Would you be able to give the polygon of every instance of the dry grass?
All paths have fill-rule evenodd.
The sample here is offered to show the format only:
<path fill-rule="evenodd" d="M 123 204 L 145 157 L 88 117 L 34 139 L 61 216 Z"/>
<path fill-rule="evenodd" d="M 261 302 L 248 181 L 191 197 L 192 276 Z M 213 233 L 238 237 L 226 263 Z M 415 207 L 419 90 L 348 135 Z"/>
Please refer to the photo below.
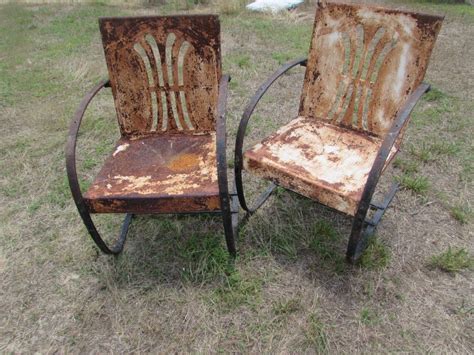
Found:
<path fill-rule="evenodd" d="M 85 231 L 71 198 L 65 175 L 63 150 L 70 117 L 85 90 L 106 74 L 96 17 L 103 15 L 176 13 L 179 3 L 144 7 L 78 6 L 33 6 L 3 5 L 0 9 L 0 102 L 1 135 L 0 157 L 0 352 L 164 352 L 317 352 L 342 353 L 401 352 L 470 353 L 473 346 L 473 269 L 458 268 L 452 274 L 430 266 L 432 260 L 447 250 L 462 250 L 463 260 L 471 260 L 474 253 L 471 218 L 473 149 L 472 142 L 472 94 L 474 46 L 474 14 L 465 7 L 396 3 L 400 6 L 448 14 L 434 52 L 427 78 L 437 90 L 417 108 L 396 167 L 388 169 L 381 185 L 388 188 L 394 175 L 421 176 L 431 182 L 423 196 L 404 190 L 398 194 L 378 230 L 378 235 L 361 265 L 351 268 L 342 261 L 351 223 L 348 218 L 282 189 L 247 223 L 238 242 L 240 255 L 234 266 L 228 264 L 219 218 L 163 217 L 142 216 L 134 220 L 124 253 L 116 259 L 99 254 Z M 232 75 L 228 122 L 230 160 L 240 114 L 251 93 L 282 61 L 306 55 L 314 12 L 311 4 L 291 14 L 271 16 L 229 11 L 221 16 L 222 26 L 224 71 Z M 79 143 L 81 182 L 85 187 L 98 169 L 118 136 L 111 94 L 104 91 L 87 113 Z M 295 69 L 278 82 L 255 112 L 246 144 L 255 142 L 295 115 L 303 76 L 302 69 Z M 98 225 L 108 237 L 117 232 L 121 216 L 97 216 Z M 264 184 L 246 176 L 250 197 Z M 204 12 L 211 11 L 205 4 L 183 10 Z"/>

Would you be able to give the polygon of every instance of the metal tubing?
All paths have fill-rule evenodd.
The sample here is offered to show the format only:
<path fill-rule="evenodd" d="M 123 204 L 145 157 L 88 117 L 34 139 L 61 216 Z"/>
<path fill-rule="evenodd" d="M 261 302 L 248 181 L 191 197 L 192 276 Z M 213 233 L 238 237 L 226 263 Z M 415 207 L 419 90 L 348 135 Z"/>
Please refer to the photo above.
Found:
<path fill-rule="evenodd" d="M 421 97 L 425 93 L 430 90 L 430 85 L 422 82 L 417 88 L 408 98 L 405 104 L 396 117 L 389 132 L 385 137 L 379 150 L 370 172 L 359 203 L 357 211 L 355 215 L 350 238 L 347 249 L 346 258 L 351 263 L 355 263 L 362 253 L 366 244 L 368 236 L 364 230 L 367 224 L 366 217 L 371 204 L 372 197 L 375 191 L 379 179 L 383 171 L 384 166 L 392 148 L 397 140 L 398 136 L 409 120 L 410 114 Z"/>
<path fill-rule="evenodd" d="M 103 87 L 109 86 L 109 80 L 103 80 L 87 93 L 81 102 L 73 117 L 69 131 L 66 148 L 66 167 L 69 184 L 74 201 L 81 217 L 91 237 L 103 253 L 117 255 L 122 251 L 126 237 L 132 218 L 132 214 L 127 214 L 123 223 L 119 237 L 112 247 L 108 246 L 101 237 L 96 228 L 93 222 L 88 209 L 84 202 L 77 175 L 76 164 L 76 147 L 77 137 L 84 113 L 90 103 L 95 96 Z"/>
<path fill-rule="evenodd" d="M 258 89 L 246 107 L 242 116 L 236 138 L 235 155 L 235 178 L 238 198 L 241 206 L 246 212 L 250 214 L 260 207 L 272 193 L 276 186 L 272 183 L 259 197 L 257 202 L 253 208 L 249 208 L 244 195 L 242 178 L 243 162 L 242 156 L 243 144 L 245 133 L 250 117 L 261 98 L 275 81 L 289 70 L 297 65 L 306 66 L 307 60 L 308 59 L 304 58 L 291 61 L 282 66 L 269 77 Z"/>
<path fill-rule="evenodd" d="M 217 111 L 216 136 L 217 146 L 217 159 L 218 181 L 222 215 L 226 241 L 227 247 L 231 256 L 235 257 L 236 253 L 232 213 L 230 202 L 231 197 L 229 193 L 228 186 L 226 154 L 226 106 L 228 91 L 228 83 L 231 78 L 227 75 L 222 75 L 219 85 L 219 93 Z"/>

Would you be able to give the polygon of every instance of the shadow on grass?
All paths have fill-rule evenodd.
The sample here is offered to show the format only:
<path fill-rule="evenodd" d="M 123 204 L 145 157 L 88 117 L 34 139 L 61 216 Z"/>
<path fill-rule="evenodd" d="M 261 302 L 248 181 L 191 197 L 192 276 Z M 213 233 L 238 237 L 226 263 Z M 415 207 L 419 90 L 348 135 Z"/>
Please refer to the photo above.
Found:
<path fill-rule="evenodd" d="M 345 253 L 351 227 L 352 219 L 291 192 L 279 192 L 255 215 L 250 219 L 240 232 L 240 237 L 237 241 L 239 256 L 235 261 L 230 257 L 225 246 L 224 233 L 220 216 L 137 216 L 133 221 L 126 246 L 122 254 L 115 258 L 105 257 L 99 259 L 95 272 L 101 278 L 106 278 L 119 287 L 153 287 L 160 284 L 178 288 L 185 286 L 198 287 L 210 285 L 215 289 L 209 297 L 209 301 L 220 305 L 222 309 L 230 310 L 243 304 L 250 305 L 257 304 L 264 283 L 255 272 L 251 272 L 252 259 L 259 258 L 273 261 L 287 268 L 305 270 L 305 275 L 312 280 L 320 280 L 323 285 L 328 280 L 349 281 L 360 268 L 371 270 L 385 268 L 390 258 L 385 246 L 374 238 L 358 265 L 353 266 L 346 263 Z"/>
<path fill-rule="evenodd" d="M 246 238 L 244 247 L 252 250 L 247 252 L 273 256 L 277 261 L 287 266 L 296 265 L 302 266 L 308 271 L 311 278 L 326 279 L 335 278 L 348 278 L 361 268 L 374 270 L 384 268 L 389 262 L 389 253 L 386 246 L 375 237 L 370 240 L 367 250 L 356 265 L 351 265 L 346 262 L 345 255 L 352 224 L 352 218 L 291 192 L 281 192 L 274 195 L 264 208 L 255 215 L 251 217 L 244 229 L 242 235 Z"/>
<path fill-rule="evenodd" d="M 163 284 L 181 285 L 188 283 L 197 285 L 205 283 L 211 283 L 231 273 L 234 267 L 233 259 L 229 256 L 224 240 L 224 233 L 221 215 L 178 216 L 174 215 L 155 216 L 151 215 L 134 216 L 123 252 L 116 257 L 110 257 L 98 258 L 104 267 L 95 271 L 100 277 L 110 278 L 118 285 Z M 102 226 L 107 235 L 112 235 L 113 230 L 117 231 L 119 227 L 118 219 L 112 221 L 102 222 Z"/>

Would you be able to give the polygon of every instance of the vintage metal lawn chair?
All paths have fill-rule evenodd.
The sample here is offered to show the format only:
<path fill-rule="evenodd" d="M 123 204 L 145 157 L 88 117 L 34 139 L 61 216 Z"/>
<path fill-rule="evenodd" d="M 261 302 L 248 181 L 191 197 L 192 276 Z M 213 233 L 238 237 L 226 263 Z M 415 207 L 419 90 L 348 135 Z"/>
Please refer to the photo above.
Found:
<path fill-rule="evenodd" d="M 354 217 L 347 253 L 348 261 L 353 262 L 358 258 L 399 187 L 394 184 L 382 203 L 375 203 L 372 199 L 379 177 L 397 152 L 412 109 L 423 94 L 429 90 L 429 85 L 422 82 L 434 44 L 442 22 L 442 17 L 392 10 L 369 6 L 331 3 L 319 3 L 317 9 L 309 58 L 290 62 L 275 72 L 259 89 L 246 108 L 241 120 L 236 141 L 235 164 L 237 191 L 241 206 L 250 214 L 263 204 L 277 184 Z M 243 143 L 246 127 L 256 105 L 273 82 L 290 69 L 299 65 L 306 66 L 306 70 L 298 116 L 259 143 L 243 153 Z M 249 207 L 245 199 L 242 182 L 242 170 L 273 182 L 261 195 L 253 207 Z M 369 209 L 373 209 L 372 218 L 368 218 Z"/>
<path fill-rule="evenodd" d="M 220 28 L 218 16 L 208 15 L 192 16 L 107 18 L 101 18 L 99 22 L 110 79 L 102 81 L 85 96 L 74 116 L 68 138 L 66 159 L 69 182 L 73 197 L 80 214 L 93 240 L 104 253 L 117 254 L 122 250 L 133 214 L 204 213 L 218 213 L 222 215 L 227 246 L 230 254 L 235 255 L 234 237 L 237 215 L 232 213 L 230 204 L 238 210 L 238 199 L 228 191 L 226 155 L 225 109 L 229 76 L 221 75 Z M 111 87 L 121 134 L 115 149 L 108 158 L 89 189 L 83 195 L 78 182 L 75 157 L 76 141 L 83 114 L 93 97 L 104 87 Z M 101 237 L 91 218 L 91 213 L 126 213 L 125 219 L 118 239 L 113 246 L 108 246 Z"/>

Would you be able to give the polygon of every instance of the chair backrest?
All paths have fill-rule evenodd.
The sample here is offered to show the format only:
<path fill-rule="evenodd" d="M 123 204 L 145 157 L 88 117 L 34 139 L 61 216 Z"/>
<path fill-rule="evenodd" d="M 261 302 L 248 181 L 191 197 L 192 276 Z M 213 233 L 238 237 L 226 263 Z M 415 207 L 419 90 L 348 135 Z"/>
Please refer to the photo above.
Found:
<path fill-rule="evenodd" d="M 221 75 L 220 26 L 218 17 L 213 15 L 195 15 L 191 16 L 99 18 L 99 22 L 112 91 L 119 123 L 122 135 L 130 136 L 147 134 L 180 133 L 197 134 L 215 130 L 216 113 L 218 94 L 218 85 Z"/>
<path fill-rule="evenodd" d="M 407 97 L 420 84 L 423 79 L 433 47 L 443 19 L 440 17 L 355 4 L 323 3 L 318 5 L 300 106 L 300 115 L 304 116 L 330 120 L 334 124 L 369 132 L 378 136 L 384 136 Z"/>

